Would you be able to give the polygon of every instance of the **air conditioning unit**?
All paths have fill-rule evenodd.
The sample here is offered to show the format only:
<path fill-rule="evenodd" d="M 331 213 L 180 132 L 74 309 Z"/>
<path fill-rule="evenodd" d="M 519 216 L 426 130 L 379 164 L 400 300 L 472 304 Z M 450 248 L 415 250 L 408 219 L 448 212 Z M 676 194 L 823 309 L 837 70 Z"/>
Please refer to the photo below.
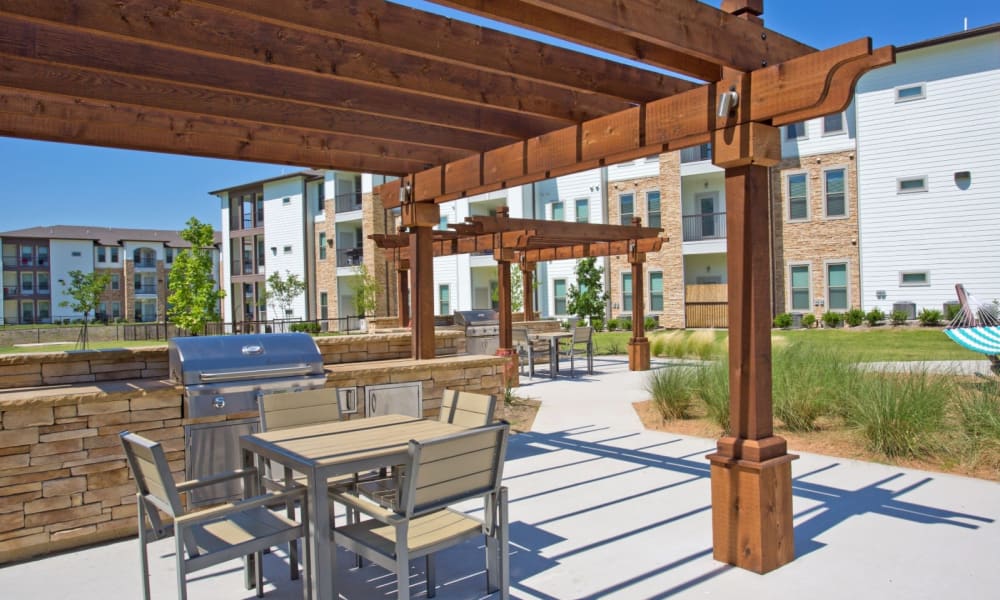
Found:
<path fill-rule="evenodd" d="M 792 320 L 791 327 L 794 328 L 802 328 L 802 323 L 803 313 L 796 312 L 791 313 Z"/>
<path fill-rule="evenodd" d="M 893 303 L 892 310 L 894 312 L 901 311 L 907 313 L 907 319 L 912 320 L 916 318 L 916 306 L 914 302 L 906 301 Z"/>

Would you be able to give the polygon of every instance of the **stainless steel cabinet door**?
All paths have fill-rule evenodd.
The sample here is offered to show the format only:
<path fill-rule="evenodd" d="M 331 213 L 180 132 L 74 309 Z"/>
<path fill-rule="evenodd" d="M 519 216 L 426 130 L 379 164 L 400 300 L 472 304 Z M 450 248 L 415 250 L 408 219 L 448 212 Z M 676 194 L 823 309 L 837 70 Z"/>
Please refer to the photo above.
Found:
<path fill-rule="evenodd" d="M 366 416 L 374 416 L 390 414 L 400 414 L 418 418 L 422 418 L 422 382 L 408 382 L 410 383 L 390 384 L 365 387 Z"/>

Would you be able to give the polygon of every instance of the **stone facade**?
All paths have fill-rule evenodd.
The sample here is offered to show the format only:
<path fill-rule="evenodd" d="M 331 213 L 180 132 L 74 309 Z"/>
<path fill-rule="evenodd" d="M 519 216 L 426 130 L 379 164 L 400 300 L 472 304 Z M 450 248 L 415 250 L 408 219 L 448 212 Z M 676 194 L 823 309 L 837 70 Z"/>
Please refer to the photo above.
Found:
<path fill-rule="evenodd" d="M 314 233 L 313 248 L 315 249 L 316 297 L 313 304 L 317 307 L 316 315 L 318 319 L 323 319 L 321 297 L 322 292 L 327 294 L 327 311 L 326 318 L 335 319 L 341 316 L 338 303 L 337 261 L 335 219 L 335 197 L 329 197 L 324 199 L 324 213 L 327 217 L 321 222 L 316 224 Z M 320 249 L 324 247 L 319 238 L 321 233 L 325 235 L 326 242 L 324 251 Z M 325 258 L 321 257 L 325 252 Z"/>
<path fill-rule="evenodd" d="M 774 275 L 774 313 L 792 312 L 790 289 L 790 267 L 794 265 L 809 265 L 811 311 L 819 318 L 827 309 L 828 298 L 826 265 L 830 263 L 847 263 L 848 307 L 860 306 L 860 290 L 857 206 L 857 179 L 855 155 L 852 151 L 787 159 L 771 169 Z M 847 216 L 825 217 L 823 172 L 834 168 L 845 168 Z M 805 173 L 807 181 L 808 218 L 803 220 L 789 220 L 787 176 L 795 173 Z"/>
<path fill-rule="evenodd" d="M 370 233 L 396 233 L 387 229 L 387 222 L 386 213 L 379 197 L 369 192 L 363 195 L 363 221 L 366 234 L 364 242 L 364 262 L 369 272 L 379 283 L 381 292 L 377 297 L 376 316 L 386 316 L 396 313 L 396 271 L 391 252 L 378 248 L 373 240 L 366 236 Z"/>

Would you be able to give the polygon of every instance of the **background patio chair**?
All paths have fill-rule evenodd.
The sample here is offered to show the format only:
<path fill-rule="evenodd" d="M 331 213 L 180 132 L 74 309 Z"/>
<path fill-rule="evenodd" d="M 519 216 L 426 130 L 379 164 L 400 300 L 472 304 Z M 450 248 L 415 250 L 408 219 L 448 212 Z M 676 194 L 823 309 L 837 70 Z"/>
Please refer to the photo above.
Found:
<path fill-rule="evenodd" d="M 435 591 L 433 553 L 481 535 L 486 535 L 487 590 L 491 593 L 499 589 L 503 599 L 509 598 L 509 571 L 507 505 L 506 489 L 500 486 L 509 425 L 501 423 L 423 442 L 411 441 L 408 448 L 407 475 L 398 491 L 397 508 L 390 510 L 374 504 L 348 492 L 336 493 L 334 498 L 373 518 L 335 528 L 332 534 L 336 543 L 396 573 L 397 597 L 401 600 L 409 600 L 409 560 L 423 556 L 427 559 L 427 597 L 434 597 Z M 453 504 L 472 499 L 484 499 L 484 517 L 482 521 L 448 507 Z"/>
<path fill-rule="evenodd" d="M 268 510 L 267 505 L 296 500 L 305 503 L 304 488 L 299 488 L 276 494 L 266 494 L 193 512 L 185 511 L 179 494 L 200 487 L 234 479 L 243 479 L 245 490 L 253 489 L 257 475 L 256 468 L 242 469 L 199 480 L 175 484 L 163 449 L 160 444 L 126 431 L 119 434 L 126 457 L 137 484 L 138 525 L 143 593 L 144 600 L 150 599 L 148 554 L 147 547 L 150 537 L 154 540 L 174 535 L 176 543 L 178 598 L 186 599 L 186 574 L 209 566 L 252 554 L 257 597 L 263 597 L 262 551 L 278 544 L 294 541 L 307 533 L 304 525 Z M 290 561 L 291 577 L 298 578 L 297 561 Z M 163 512 L 174 520 L 172 525 L 164 524 L 158 512 Z M 307 582 L 310 576 L 307 559 Z M 147 519 L 153 529 L 147 530 Z M 248 576 L 247 589 L 251 587 Z"/>
<path fill-rule="evenodd" d="M 535 360 L 536 356 L 541 356 L 548 359 L 549 351 L 549 344 L 545 341 L 531 341 L 527 328 L 521 327 L 516 327 L 512 329 L 512 340 L 519 357 L 519 369 L 522 373 L 525 365 L 528 365 L 528 376 L 535 377 Z"/>
<path fill-rule="evenodd" d="M 571 376 L 574 376 L 574 360 L 577 355 L 582 354 L 586 355 L 588 373 L 593 374 L 593 350 L 592 337 L 593 331 L 592 327 L 584 326 L 571 329 L 573 336 L 568 340 L 567 345 L 560 347 L 560 359 L 564 357 L 568 357 L 571 365 Z"/>

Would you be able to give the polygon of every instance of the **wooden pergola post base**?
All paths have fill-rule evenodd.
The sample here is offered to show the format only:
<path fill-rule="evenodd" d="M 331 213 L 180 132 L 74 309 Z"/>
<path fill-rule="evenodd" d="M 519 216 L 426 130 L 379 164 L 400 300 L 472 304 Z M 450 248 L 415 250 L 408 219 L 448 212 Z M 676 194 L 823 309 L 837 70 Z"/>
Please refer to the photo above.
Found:
<path fill-rule="evenodd" d="M 645 371 L 650 369 L 650 346 L 645 334 L 644 275 L 644 264 L 647 257 L 635 243 L 630 243 L 628 250 L 628 259 L 631 265 L 631 272 L 633 292 L 632 297 L 632 336 L 628 343 L 629 371 Z M 637 228 L 641 227 L 641 220 L 637 216 L 633 221 L 633 226 Z"/>
<path fill-rule="evenodd" d="M 645 337 L 641 338 L 631 338 L 628 343 L 629 371 L 644 371 L 650 369 L 650 347 L 649 340 Z"/>

